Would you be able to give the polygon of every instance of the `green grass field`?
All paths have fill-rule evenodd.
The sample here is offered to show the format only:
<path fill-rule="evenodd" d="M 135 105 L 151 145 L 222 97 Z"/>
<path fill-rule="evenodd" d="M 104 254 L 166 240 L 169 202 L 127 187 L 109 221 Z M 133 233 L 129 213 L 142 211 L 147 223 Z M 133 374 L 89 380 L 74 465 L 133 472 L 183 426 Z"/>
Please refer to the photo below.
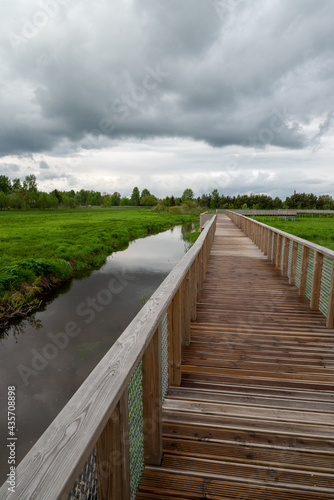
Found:
<path fill-rule="evenodd" d="M 59 210 L 0 211 L 0 326 L 2 317 L 21 309 L 28 304 L 35 303 L 45 288 L 56 285 L 60 282 L 99 267 L 104 263 L 106 257 L 114 251 L 126 248 L 129 242 L 137 238 L 156 233 L 174 225 L 196 220 L 192 215 L 171 214 L 167 212 L 160 213 L 145 209 L 120 210 L 114 209 L 80 209 Z"/>
<path fill-rule="evenodd" d="M 307 217 L 296 217 L 295 221 L 290 221 L 278 220 L 277 218 L 267 217 L 256 217 L 257 220 L 281 230 L 312 242 L 330 249 L 334 251 L 334 218 L 328 217 L 315 218 Z"/>

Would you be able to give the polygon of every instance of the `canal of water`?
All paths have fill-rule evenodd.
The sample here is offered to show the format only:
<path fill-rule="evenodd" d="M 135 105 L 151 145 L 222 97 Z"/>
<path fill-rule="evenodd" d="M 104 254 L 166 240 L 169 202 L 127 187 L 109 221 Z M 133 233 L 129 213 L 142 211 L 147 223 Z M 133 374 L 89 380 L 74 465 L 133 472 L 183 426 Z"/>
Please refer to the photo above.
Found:
<path fill-rule="evenodd" d="M 182 225 L 162 233 L 133 241 L 126 250 L 115 253 L 108 257 L 104 266 L 86 278 L 74 280 L 61 289 L 34 314 L 20 323 L 12 326 L 0 335 L 0 364 L 1 368 L 0 389 L 0 423 L 1 435 L 0 458 L 0 485 L 4 482 L 9 469 L 7 447 L 7 386 L 16 386 L 16 426 L 17 430 L 16 461 L 17 465 L 113 344 L 140 309 L 143 303 L 156 289 L 188 249 L 188 245 L 183 239 L 183 234 L 192 230 L 192 225 Z"/>

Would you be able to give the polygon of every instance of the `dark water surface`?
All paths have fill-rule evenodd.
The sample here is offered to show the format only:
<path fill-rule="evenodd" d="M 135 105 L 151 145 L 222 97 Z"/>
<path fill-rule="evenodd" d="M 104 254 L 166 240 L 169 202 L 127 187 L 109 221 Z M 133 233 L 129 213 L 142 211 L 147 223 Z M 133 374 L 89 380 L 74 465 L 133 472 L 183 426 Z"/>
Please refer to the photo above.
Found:
<path fill-rule="evenodd" d="M 0 485 L 4 481 L 9 470 L 7 440 L 7 386 L 16 386 L 16 421 L 17 425 L 16 460 L 17 465 L 120 335 L 142 306 L 142 301 L 148 298 L 156 289 L 188 249 L 181 236 L 192 229 L 191 225 L 177 227 L 162 233 L 133 241 L 126 250 L 112 254 L 101 269 L 92 273 L 89 277 L 81 280 L 75 280 L 63 287 L 52 300 L 33 316 L 8 329 L 5 334 L 0 335 L 0 402 L 1 406 L 0 419 L 1 438 L 0 443 Z"/>

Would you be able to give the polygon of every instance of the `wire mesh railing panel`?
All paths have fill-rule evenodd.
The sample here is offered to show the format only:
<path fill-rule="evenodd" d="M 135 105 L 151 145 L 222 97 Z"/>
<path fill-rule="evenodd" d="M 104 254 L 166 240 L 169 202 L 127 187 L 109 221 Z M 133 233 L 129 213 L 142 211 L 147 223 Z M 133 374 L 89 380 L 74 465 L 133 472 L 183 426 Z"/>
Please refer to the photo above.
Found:
<path fill-rule="evenodd" d="M 302 248 L 303 248 L 302 244 L 298 244 L 297 256 L 296 271 L 295 284 L 299 289 L 300 283 L 301 270 L 302 254 Z"/>
<path fill-rule="evenodd" d="M 290 239 L 289 246 L 288 266 L 287 275 L 290 279 L 291 271 L 292 255 L 293 243 L 292 239 Z"/>
<path fill-rule="evenodd" d="M 134 499 L 136 495 L 142 476 L 144 468 L 144 454 L 143 431 L 143 407 L 142 384 L 142 363 L 140 360 L 129 382 L 128 394 L 129 410 L 129 429 L 130 451 L 130 474 L 131 498 Z"/>
<path fill-rule="evenodd" d="M 307 273 L 306 292 L 306 298 L 311 299 L 312 286 L 313 276 L 314 261 L 315 253 L 313 249 L 310 249 L 309 255 L 308 268 Z"/>
<path fill-rule="evenodd" d="M 67 500 L 98 500 L 97 489 L 96 457 L 95 448 L 91 454 L 86 463 L 79 477 L 75 483 L 69 495 Z"/>
<path fill-rule="evenodd" d="M 320 296 L 319 310 L 327 317 L 328 309 L 329 299 L 331 279 L 333 266 L 333 259 L 325 256 L 323 260 L 322 275 L 321 283 Z"/>
<path fill-rule="evenodd" d="M 168 391 L 168 317 L 167 313 L 163 316 L 162 323 L 162 402 L 164 402 Z"/>

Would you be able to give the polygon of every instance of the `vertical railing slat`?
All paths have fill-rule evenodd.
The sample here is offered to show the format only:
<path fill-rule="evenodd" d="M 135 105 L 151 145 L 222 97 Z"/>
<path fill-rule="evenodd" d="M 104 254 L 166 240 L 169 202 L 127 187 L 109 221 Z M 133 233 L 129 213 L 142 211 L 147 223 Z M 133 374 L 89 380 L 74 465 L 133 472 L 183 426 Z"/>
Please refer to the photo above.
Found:
<path fill-rule="evenodd" d="M 309 248 L 305 246 L 303 246 L 302 251 L 302 258 L 300 276 L 299 294 L 300 296 L 304 296 L 306 295 L 307 275 L 308 270 L 309 254 Z"/>
<path fill-rule="evenodd" d="M 284 242 L 283 258 L 282 275 L 283 277 L 287 277 L 288 275 L 289 256 L 290 240 L 289 238 L 285 237 Z"/>
<path fill-rule="evenodd" d="M 169 386 L 181 386 L 181 326 L 180 324 L 181 308 L 180 289 L 178 289 L 168 309 L 168 340 L 169 362 Z"/>
<path fill-rule="evenodd" d="M 186 276 L 184 282 L 183 295 L 184 293 L 183 308 L 184 321 L 183 328 L 183 334 L 182 336 L 184 345 L 189 346 L 190 344 L 190 329 L 191 313 L 190 308 L 191 310 L 190 297 L 190 272 L 189 270 Z"/>
<path fill-rule="evenodd" d="M 96 451 L 98 486 L 98 500 L 117 500 L 121 498 L 125 500 L 130 500 L 131 495 L 130 488 L 130 467 L 129 444 L 129 426 L 128 403 L 128 391 L 127 388 L 124 392 L 111 417 L 108 421 L 99 439 L 96 444 Z"/>
<path fill-rule="evenodd" d="M 292 248 L 291 265 L 291 269 L 290 273 L 289 282 L 290 285 L 294 285 L 295 284 L 297 265 L 298 247 L 298 243 L 294 241 L 293 240 Z"/>
<path fill-rule="evenodd" d="M 142 367 L 143 379 L 142 383 L 143 397 L 143 422 L 144 444 L 144 461 L 145 465 L 160 465 L 162 457 L 162 331 L 160 325 L 154 334 L 150 343 L 144 353 L 142 360 Z"/>
<path fill-rule="evenodd" d="M 323 261 L 323 254 L 317 251 L 316 250 L 314 257 L 313 277 L 312 280 L 312 289 L 310 303 L 310 308 L 313 310 L 319 310 L 320 293 L 321 281 Z"/>

